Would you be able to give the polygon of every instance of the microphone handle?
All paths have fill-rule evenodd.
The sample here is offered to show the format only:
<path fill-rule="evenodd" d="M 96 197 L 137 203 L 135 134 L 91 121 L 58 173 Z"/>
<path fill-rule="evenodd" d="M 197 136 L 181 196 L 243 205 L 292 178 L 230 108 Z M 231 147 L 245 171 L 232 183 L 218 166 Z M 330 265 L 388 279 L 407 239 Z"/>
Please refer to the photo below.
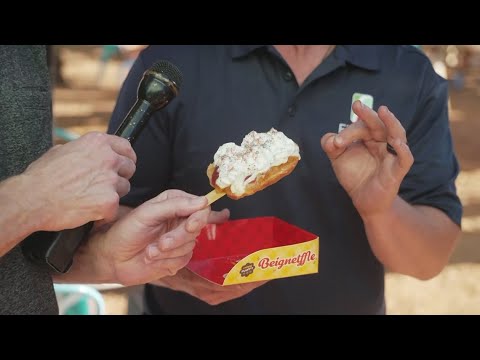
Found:
<path fill-rule="evenodd" d="M 139 134 L 145 126 L 153 111 L 153 107 L 151 105 L 148 101 L 139 99 L 134 105 L 126 117 L 120 125 L 114 134 L 115 135 L 126 139 L 133 144 Z"/>
<path fill-rule="evenodd" d="M 66 273 L 72 266 L 74 256 L 79 247 L 87 238 L 94 224 L 93 221 L 73 229 L 66 229 L 59 232 L 54 232 L 40 231 L 32 234 L 23 241 L 22 246 L 22 250 L 25 256 L 33 262 L 42 267 L 60 273 Z M 126 139 L 133 143 L 138 135 L 145 126 L 153 111 L 151 104 L 147 101 L 138 99 L 115 133 L 113 134 Z"/>

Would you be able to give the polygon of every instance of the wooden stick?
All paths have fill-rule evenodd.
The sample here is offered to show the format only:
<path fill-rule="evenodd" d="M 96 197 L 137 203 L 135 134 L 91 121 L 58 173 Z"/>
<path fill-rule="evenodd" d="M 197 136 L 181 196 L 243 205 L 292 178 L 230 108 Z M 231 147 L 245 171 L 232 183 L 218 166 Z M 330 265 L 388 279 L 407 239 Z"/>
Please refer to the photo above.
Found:
<path fill-rule="evenodd" d="M 214 202 L 223 197 L 223 196 L 227 194 L 224 192 L 220 192 L 215 189 L 213 190 L 205 196 L 208 200 L 208 205 L 210 205 Z"/>

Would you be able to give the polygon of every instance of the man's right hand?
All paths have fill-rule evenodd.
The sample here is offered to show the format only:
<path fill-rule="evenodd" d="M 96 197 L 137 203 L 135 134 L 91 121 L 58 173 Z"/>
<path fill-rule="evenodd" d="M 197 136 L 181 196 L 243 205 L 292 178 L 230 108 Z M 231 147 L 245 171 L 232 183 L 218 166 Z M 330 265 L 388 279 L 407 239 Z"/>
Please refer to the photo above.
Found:
<path fill-rule="evenodd" d="M 57 145 L 31 164 L 21 176 L 24 188 L 29 193 L 25 200 L 19 199 L 25 209 L 35 214 L 38 223 L 42 230 L 57 231 L 80 226 L 90 221 L 103 220 L 109 221 L 114 219 L 119 206 L 119 199 L 130 191 L 129 181 L 136 169 L 136 154 L 127 140 L 113 135 L 109 135 L 97 132 L 92 132 L 64 145 Z"/>

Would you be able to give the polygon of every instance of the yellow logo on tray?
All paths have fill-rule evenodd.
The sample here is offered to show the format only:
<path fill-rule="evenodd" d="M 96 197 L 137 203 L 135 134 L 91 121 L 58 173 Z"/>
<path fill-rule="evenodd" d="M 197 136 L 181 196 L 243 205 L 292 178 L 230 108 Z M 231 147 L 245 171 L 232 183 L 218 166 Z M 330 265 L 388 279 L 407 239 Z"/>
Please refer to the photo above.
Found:
<path fill-rule="evenodd" d="M 228 285 L 281 278 L 316 273 L 318 272 L 319 239 L 316 239 L 302 243 L 267 249 L 260 250 L 244 258 L 237 263 L 226 276 L 223 285 Z"/>

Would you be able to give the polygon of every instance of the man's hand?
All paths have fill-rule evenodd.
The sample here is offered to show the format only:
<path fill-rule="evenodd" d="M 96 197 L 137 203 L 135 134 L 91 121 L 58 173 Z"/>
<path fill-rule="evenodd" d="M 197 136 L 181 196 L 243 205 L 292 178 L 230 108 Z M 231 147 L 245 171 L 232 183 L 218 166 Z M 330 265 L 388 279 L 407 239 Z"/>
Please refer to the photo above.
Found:
<path fill-rule="evenodd" d="M 90 238 L 93 248 L 92 255 L 96 256 L 97 269 L 107 281 L 119 283 L 129 286 L 146 283 L 168 275 L 174 275 L 189 262 L 196 243 L 195 241 L 201 230 L 207 223 L 210 213 L 206 198 L 191 195 L 179 190 L 168 190 L 139 206 L 120 219 L 98 238 Z"/>
<path fill-rule="evenodd" d="M 197 298 L 205 302 L 210 305 L 217 305 L 243 296 L 249 293 L 256 288 L 264 285 L 267 281 L 256 282 L 244 284 L 221 286 L 210 282 L 197 275 L 186 268 L 179 271 L 175 276 L 168 276 L 152 283 L 159 286 L 167 287 L 173 290 L 184 292 Z"/>
<path fill-rule="evenodd" d="M 185 292 L 211 305 L 216 305 L 244 296 L 256 288 L 266 283 L 266 281 L 236 285 L 222 286 L 210 282 L 187 269 L 183 267 L 176 275 L 164 277 L 151 283 L 155 285 L 169 288 L 173 290 Z M 220 224 L 226 222 L 229 218 L 229 211 L 225 209 L 219 212 L 211 212 L 208 221 L 211 224 Z"/>
<path fill-rule="evenodd" d="M 76 140 L 63 145 L 58 145 L 54 147 L 30 165 L 20 177 L 29 196 L 25 200 L 19 199 L 26 211 L 34 213 L 41 230 L 55 231 L 77 227 L 91 221 L 104 219 L 109 220 L 115 217 L 119 204 L 119 198 L 128 193 L 130 189 L 129 180 L 135 171 L 136 156 L 129 142 L 125 139 L 115 136 L 96 132 L 87 134 Z"/>
<path fill-rule="evenodd" d="M 350 197 L 362 217 L 366 217 L 388 211 L 391 207 L 398 193 L 400 184 L 412 165 L 414 160 L 407 143 L 405 130 L 393 114 L 384 106 L 379 107 L 378 114 L 358 101 L 353 104 L 353 110 L 360 119 L 338 134 L 329 133 L 323 136 L 321 141 L 322 147 L 330 159 L 337 178 Z M 392 146 L 398 155 L 393 155 L 387 151 L 386 141 Z"/>

